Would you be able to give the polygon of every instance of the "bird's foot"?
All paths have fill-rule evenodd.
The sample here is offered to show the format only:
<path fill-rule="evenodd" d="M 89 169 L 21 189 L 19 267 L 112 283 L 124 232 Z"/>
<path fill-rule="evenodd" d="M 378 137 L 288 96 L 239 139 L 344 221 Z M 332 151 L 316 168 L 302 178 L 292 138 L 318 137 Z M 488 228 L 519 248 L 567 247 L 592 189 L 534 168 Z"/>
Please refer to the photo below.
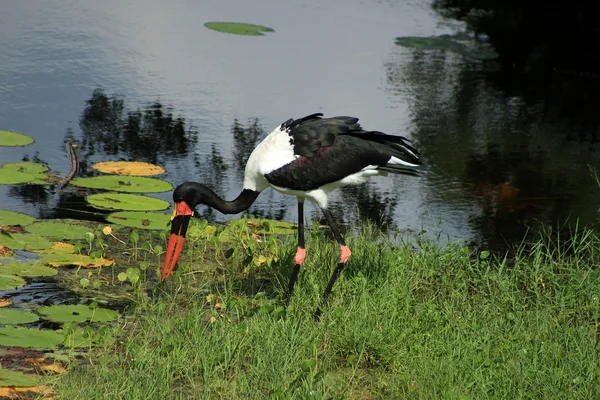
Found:
<path fill-rule="evenodd" d="M 297 251 L 295 258 L 295 263 L 298 265 L 302 265 L 305 259 L 306 255 L 306 249 L 298 246 Z"/>
<path fill-rule="evenodd" d="M 344 245 L 340 245 L 340 263 L 346 264 L 345 263 L 347 262 L 351 255 L 352 254 L 351 251 L 348 246 Z"/>

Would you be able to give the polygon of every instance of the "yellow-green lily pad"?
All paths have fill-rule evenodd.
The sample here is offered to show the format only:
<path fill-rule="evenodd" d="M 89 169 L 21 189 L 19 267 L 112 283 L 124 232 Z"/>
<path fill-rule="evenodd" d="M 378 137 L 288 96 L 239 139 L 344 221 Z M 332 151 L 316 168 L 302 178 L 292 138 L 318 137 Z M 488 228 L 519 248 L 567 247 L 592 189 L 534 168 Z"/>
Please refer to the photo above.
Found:
<path fill-rule="evenodd" d="M 122 211 L 110 214 L 107 216 L 107 220 L 112 223 L 142 229 L 146 229 L 163 230 L 167 228 L 167 225 L 170 220 L 170 214 L 154 212 L 138 211 Z"/>
<path fill-rule="evenodd" d="M 220 32 L 232 34 L 251 36 L 263 36 L 265 32 L 274 32 L 274 30 L 270 28 L 264 26 L 252 24 L 232 22 L 208 22 L 204 24 L 206 28 Z"/>
<path fill-rule="evenodd" d="M 17 225 L 25 226 L 31 224 L 36 219 L 24 213 L 6 210 L 0 210 L 0 226 Z"/>
<path fill-rule="evenodd" d="M 6 169 L 31 175 L 33 179 L 25 183 L 32 184 L 49 184 L 49 175 L 46 173 L 50 170 L 48 167 L 42 164 L 31 162 L 13 162 L 2 165 L 2 169 Z"/>
<path fill-rule="evenodd" d="M 45 238 L 35 234 L 9 233 L 4 232 L 0 234 L 0 244 L 4 245 L 9 248 L 15 250 L 38 250 L 50 248 L 52 246 L 52 242 Z"/>
<path fill-rule="evenodd" d="M 34 374 L 25 374 L 21 372 L 3 368 L 0 368 L 0 387 L 36 387 L 39 383 L 39 377 Z"/>
<path fill-rule="evenodd" d="M 23 277 L 32 277 L 49 276 L 53 276 L 57 274 L 57 270 L 53 268 L 44 265 L 38 262 L 34 261 L 35 262 L 27 262 L 23 263 L 17 262 L 5 263 L 0 263 L 0 274 L 6 275 L 11 274 Z"/>
<path fill-rule="evenodd" d="M 12 275 L 4 275 L 0 274 L 0 290 L 7 290 L 14 289 L 18 287 L 24 286 L 26 283 L 24 279 L 20 277 Z"/>
<path fill-rule="evenodd" d="M 65 254 L 70 254 L 74 253 L 76 247 L 72 244 L 63 242 L 54 242 L 52 246 L 50 248 L 46 249 L 35 250 L 36 253 L 44 253 Z"/>
<path fill-rule="evenodd" d="M 51 238 L 76 240 L 77 239 L 83 239 L 86 237 L 86 233 L 90 232 L 90 228 L 85 226 L 71 223 L 51 221 L 41 221 L 28 225 L 25 229 L 29 232 L 42 236 Z"/>
<path fill-rule="evenodd" d="M 173 189 L 173 187 L 169 182 L 153 178 L 133 176 L 125 176 L 113 175 L 111 176 L 99 176 L 87 178 L 76 178 L 71 181 L 72 185 L 88 188 L 111 190 L 123 192 L 138 193 L 164 192 Z"/>
<path fill-rule="evenodd" d="M 93 258 L 87 255 L 79 254 L 46 254 L 41 258 L 40 262 L 56 267 L 63 266 L 77 266 L 85 268 L 91 268 L 108 267 L 114 264 L 114 260 L 107 259 L 102 257 L 97 258 Z"/>
<path fill-rule="evenodd" d="M 31 312 L 27 311 L 19 310 L 8 308 L 0 308 L 0 324 L 5 325 L 11 325 L 31 323 L 36 321 L 39 319 L 37 315 Z"/>
<path fill-rule="evenodd" d="M 4 130 L 0 130 L 0 146 L 9 146 L 20 147 L 29 145 L 35 142 L 35 140 L 29 136 L 20 133 L 9 131 Z"/>
<path fill-rule="evenodd" d="M 15 170 L 0 168 L 0 184 L 10 184 L 8 185 L 16 184 L 27 183 L 31 182 L 35 180 L 35 176 Z"/>
<path fill-rule="evenodd" d="M 106 209 L 126 210 L 135 211 L 156 211 L 168 209 L 171 204 L 166 201 L 147 196 L 123 193 L 100 193 L 87 196 L 87 202 L 96 207 Z"/>
<path fill-rule="evenodd" d="M 76 305 L 57 305 L 41 307 L 36 310 L 48 319 L 55 322 L 83 322 L 87 321 L 94 322 L 107 322 L 115 320 L 119 318 L 119 312 L 112 310 L 98 307 L 94 308 L 81 304 Z"/>
<path fill-rule="evenodd" d="M 31 328 L 7 326 L 0 328 L 0 346 L 11 346 L 41 349 L 51 349 L 63 343 L 65 336 L 53 330 L 43 330 Z"/>

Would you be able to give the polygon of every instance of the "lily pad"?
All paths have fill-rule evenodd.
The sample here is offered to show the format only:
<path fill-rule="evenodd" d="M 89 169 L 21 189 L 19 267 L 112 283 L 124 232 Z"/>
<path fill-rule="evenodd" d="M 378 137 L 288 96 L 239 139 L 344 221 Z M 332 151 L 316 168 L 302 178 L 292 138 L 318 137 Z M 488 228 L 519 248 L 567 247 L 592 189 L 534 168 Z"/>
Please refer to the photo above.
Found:
<path fill-rule="evenodd" d="M 107 259 L 102 257 L 97 258 L 93 258 L 87 255 L 77 254 L 46 254 L 41 258 L 40 262 L 56 267 L 63 266 L 79 266 L 85 268 L 91 268 L 108 267 L 114 264 L 114 260 Z"/>
<path fill-rule="evenodd" d="M 6 275 L 11 274 L 16 275 L 22 277 L 32 277 L 49 276 L 53 276 L 57 274 L 57 270 L 53 268 L 46 266 L 34 261 L 34 262 L 21 263 L 17 262 L 8 263 L 4 264 L 0 264 L 0 274 Z"/>
<path fill-rule="evenodd" d="M 3 368 L 0 368 L 0 386 L 30 387 L 35 386 L 39 383 L 39 379 L 37 375 L 31 374 L 24 374 L 24 373 Z"/>
<path fill-rule="evenodd" d="M 39 174 L 47 172 L 49 169 L 48 167 L 42 164 L 31 162 L 25 161 L 23 162 L 14 162 L 3 164 L 2 168 L 6 169 L 13 170 L 30 174 Z"/>
<path fill-rule="evenodd" d="M 29 348 L 44 349 L 51 349 L 61 344 L 66 337 L 62 334 L 52 330 L 43 330 L 31 328 L 7 326 L 7 327 L 0 328 L 0 346 L 13 346 Z"/>
<path fill-rule="evenodd" d="M 20 277 L 12 275 L 4 275 L 0 274 L 0 290 L 5 290 L 14 289 L 21 286 L 24 286 L 26 282 Z"/>
<path fill-rule="evenodd" d="M 96 176 L 98 177 L 82 178 L 76 178 L 71 181 L 72 185 L 89 188 L 111 190 L 123 192 L 141 193 L 164 192 L 173 189 L 173 186 L 168 182 L 153 178 L 128 176 Z"/>
<path fill-rule="evenodd" d="M 465 38 L 458 35 L 441 35 L 432 37 L 399 37 L 395 38 L 395 44 L 405 47 L 413 48 L 423 50 L 439 50 L 450 51 L 470 58 L 482 60 L 497 58 L 497 54 L 491 46 L 485 43 L 481 43 L 467 38 L 469 46 L 456 40 L 465 41 Z"/>
<path fill-rule="evenodd" d="M 9 325 L 22 324 L 35 322 L 39 319 L 37 315 L 31 312 L 13 309 L 7 308 L 0 308 L 0 324 Z"/>
<path fill-rule="evenodd" d="M 40 307 L 37 311 L 50 320 L 56 322 L 83 322 L 87 321 L 96 322 L 107 322 L 115 320 L 119 318 L 119 312 L 112 310 L 98 307 L 96 308 L 92 308 L 86 305 L 80 304 L 76 305 L 59 305 Z"/>
<path fill-rule="evenodd" d="M 233 34 L 251 36 L 263 36 L 265 32 L 274 32 L 274 30 L 270 28 L 264 26 L 252 24 L 232 22 L 205 22 L 205 27 L 215 31 Z"/>
<path fill-rule="evenodd" d="M 0 168 L 0 184 L 15 184 L 28 183 L 33 181 L 36 179 L 35 176 L 15 170 Z"/>
<path fill-rule="evenodd" d="M 123 211 L 110 214 L 107 216 L 107 220 L 112 223 L 132 227 L 143 229 L 148 229 L 163 230 L 167 228 L 167 225 L 170 220 L 170 215 L 163 213 L 139 211 Z"/>
<path fill-rule="evenodd" d="M 78 239 L 84 239 L 87 232 L 90 232 L 90 228 L 81 225 L 63 222 L 45 221 L 36 222 L 26 227 L 26 231 L 46 237 L 71 240 Z"/>
<path fill-rule="evenodd" d="M 128 210 L 143 211 L 157 211 L 169 208 L 170 204 L 164 200 L 153 198 L 148 196 L 120 193 L 99 193 L 87 196 L 87 201 L 95 207 L 106 209 Z"/>
<path fill-rule="evenodd" d="M 92 168 L 104 173 L 121 175 L 138 176 L 146 176 L 159 175 L 165 172 L 165 168 L 152 164 L 143 162 L 131 161 L 110 161 L 106 162 L 100 162 L 93 165 Z"/>
<path fill-rule="evenodd" d="M 12 171 L 19 172 L 31 175 L 33 179 L 25 183 L 32 184 L 49 184 L 49 176 L 47 173 L 49 169 L 48 167 L 42 164 L 31 162 L 13 162 L 2 165 L 2 170 L 6 169 Z"/>
<path fill-rule="evenodd" d="M 64 254 L 70 254 L 74 253 L 75 248 L 73 244 L 62 242 L 54 242 L 52 246 L 49 248 L 45 249 L 35 250 L 36 253 L 43 253 Z"/>
<path fill-rule="evenodd" d="M 10 131 L 0 130 L 0 146 L 13 146 L 20 147 L 29 145 L 35 142 L 34 139 L 26 135 L 19 133 Z"/>
<path fill-rule="evenodd" d="M 35 234 L 11 233 L 12 234 L 2 233 L 0 236 L 0 243 L 11 249 L 16 250 L 37 250 L 50 248 L 52 246 L 52 242 L 45 238 Z"/>
<path fill-rule="evenodd" d="M 36 219 L 23 213 L 6 210 L 0 210 L 0 226 L 15 225 L 22 225 L 22 226 L 30 224 Z"/>

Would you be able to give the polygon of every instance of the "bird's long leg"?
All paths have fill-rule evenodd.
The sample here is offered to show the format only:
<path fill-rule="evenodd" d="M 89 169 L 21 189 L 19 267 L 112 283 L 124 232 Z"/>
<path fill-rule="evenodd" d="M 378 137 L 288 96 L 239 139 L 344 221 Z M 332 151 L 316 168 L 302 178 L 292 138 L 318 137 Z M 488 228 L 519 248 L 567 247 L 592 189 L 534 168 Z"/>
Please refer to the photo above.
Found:
<path fill-rule="evenodd" d="M 303 208 L 304 204 L 304 199 L 298 198 L 298 243 L 297 252 L 295 258 L 295 265 L 290 276 L 287 295 L 286 306 L 289 305 L 295 284 L 297 280 L 301 265 L 303 264 L 306 255 L 304 233 L 304 212 Z"/>
<path fill-rule="evenodd" d="M 330 212 L 326 209 L 322 209 L 323 213 L 334 236 L 340 247 L 340 260 L 330 279 L 328 284 L 325 290 L 320 304 L 317 308 L 314 315 L 315 319 L 319 318 L 321 314 L 321 309 L 325 304 L 334 284 L 351 255 L 351 251 L 346 244 Z"/>

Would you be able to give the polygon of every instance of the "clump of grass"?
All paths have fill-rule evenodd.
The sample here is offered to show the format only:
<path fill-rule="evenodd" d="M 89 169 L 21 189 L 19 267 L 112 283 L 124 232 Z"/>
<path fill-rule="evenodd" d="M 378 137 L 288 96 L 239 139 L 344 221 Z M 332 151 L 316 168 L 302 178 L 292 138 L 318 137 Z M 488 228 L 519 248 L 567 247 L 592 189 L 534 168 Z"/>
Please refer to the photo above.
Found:
<path fill-rule="evenodd" d="M 443 247 L 423 239 L 395 243 L 366 226 L 349 241 L 354 254 L 337 284 L 319 323 L 311 317 L 337 257 L 337 247 L 317 234 L 308 237 L 309 255 L 301 273 L 291 306 L 285 311 L 282 307 L 294 247 L 281 243 L 278 261 L 255 274 L 271 277 L 253 290 L 244 290 L 248 276 L 230 275 L 225 283 L 206 284 L 193 292 L 162 293 L 155 302 L 142 302 L 123 329 L 117 343 L 110 348 L 92 351 L 90 359 L 57 380 L 55 389 L 60 397 L 72 399 L 105 398 L 225 398 L 262 399 L 431 398 L 464 399 L 499 398 L 600 398 L 600 356 L 598 351 L 600 279 L 600 237 L 589 231 L 581 231 L 564 241 L 549 234 L 544 239 L 531 245 L 524 244 L 515 254 L 495 256 L 485 252 L 477 254 L 457 242 Z"/>

